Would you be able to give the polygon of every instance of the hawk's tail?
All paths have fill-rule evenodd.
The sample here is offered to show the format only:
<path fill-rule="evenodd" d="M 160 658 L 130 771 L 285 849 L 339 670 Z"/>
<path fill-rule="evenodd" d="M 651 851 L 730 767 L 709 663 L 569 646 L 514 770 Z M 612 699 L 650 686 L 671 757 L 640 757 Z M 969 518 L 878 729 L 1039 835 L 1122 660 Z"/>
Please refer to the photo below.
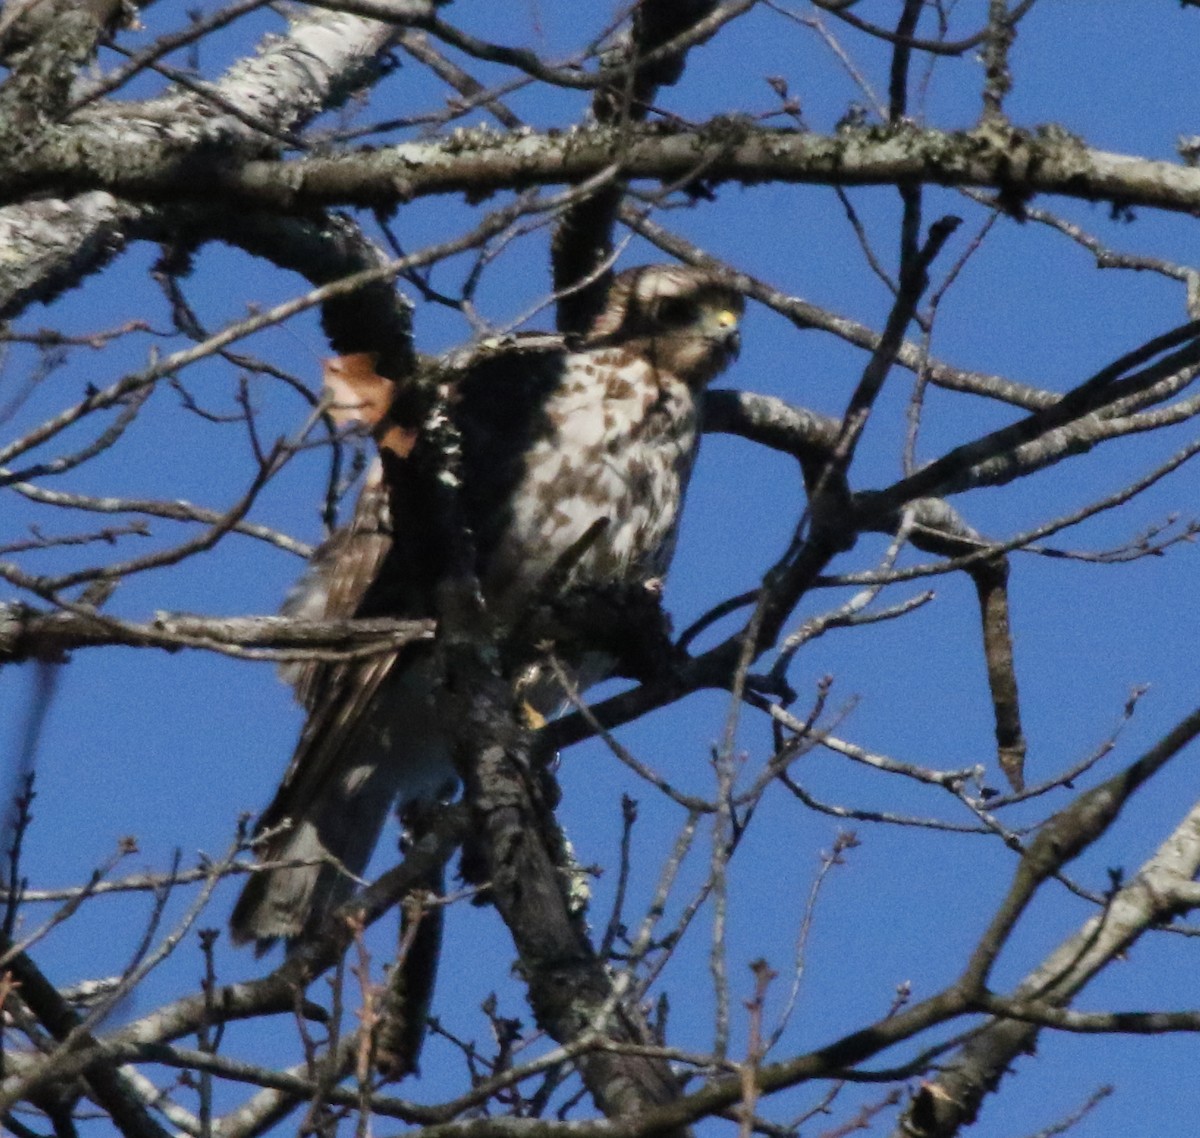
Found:
<path fill-rule="evenodd" d="M 230 920 L 234 943 L 255 942 L 260 955 L 277 939 L 296 941 L 316 932 L 336 907 L 348 899 L 361 879 L 393 805 L 403 811 L 410 803 L 445 800 L 454 792 L 455 777 L 440 737 L 419 733 L 404 736 L 406 745 L 398 750 L 388 729 L 358 733 L 355 753 L 332 756 L 304 755 L 292 777 L 285 781 L 259 823 L 260 832 L 275 830 L 258 853 L 267 867 L 256 871 L 245 885 Z"/>
<path fill-rule="evenodd" d="M 394 762 L 357 762 L 352 769 L 334 772 L 329 784 L 304 803 L 287 803 L 289 787 L 284 787 L 266 817 L 279 820 L 279 832 L 267 840 L 259 855 L 263 863 L 274 867 L 256 871 L 246 884 L 230 918 L 234 943 L 255 942 L 260 955 L 277 939 L 296 940 L 316 931 L 330 912 L 350 897 L 368 863 L 393 803 L 404 787 Z"/>

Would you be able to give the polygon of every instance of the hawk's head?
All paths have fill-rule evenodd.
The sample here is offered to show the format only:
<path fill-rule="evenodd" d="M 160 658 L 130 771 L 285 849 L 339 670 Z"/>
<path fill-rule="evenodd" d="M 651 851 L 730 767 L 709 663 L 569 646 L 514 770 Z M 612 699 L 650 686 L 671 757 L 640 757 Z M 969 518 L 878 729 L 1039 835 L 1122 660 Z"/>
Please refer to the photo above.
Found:
<path fill-rule="evenodd" d="M 588 345 L 621 344 L 634 348 L 658 366 L 697 388 L 711 381 L 736 355 L 740 345 L 738 325 L 744 306 L 743 297 L 715 274 L 699 268 L 680 265 L 655 265 L 628 269 L 614 278 L 603 310 L 597 318 L 588 337 Z"/>

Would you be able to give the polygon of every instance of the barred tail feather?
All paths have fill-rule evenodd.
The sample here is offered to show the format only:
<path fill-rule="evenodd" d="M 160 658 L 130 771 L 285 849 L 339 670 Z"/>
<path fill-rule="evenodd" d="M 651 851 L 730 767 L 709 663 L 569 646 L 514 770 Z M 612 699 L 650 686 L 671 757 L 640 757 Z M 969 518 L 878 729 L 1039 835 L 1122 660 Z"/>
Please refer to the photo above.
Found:
<path fill-rule="evenodd" d="M 259 829 L 289 825 L 268 841 L 260 854 L 261 861 L 308 863 L 265 869 L 252 875 L 235 906 L 230 923 L 234 943 L 254 942 L 261 955 L 277 938 L 294 941 L 314 934 L 333 910 L 349 898 L 363 874 L 393 806 L 403 810 L 413 802 L 447 800 L 457 784 L 442 737 L 434 733 L 403 734 L 403 747 L 394 746 L 390 729 L 360 733 L 358 753 L 328 765 L 321 778 L 285 784 L 265 814 Z"/>
<path fill-rule="evenodd" d="M 269 842 L 261 856 L 265 862 L 301 862 L 305 864 L 270 869 L 254 874 L 244 889 L 230 920 L 234 943 L 256 942 L 261 953 L 277 938 L 293 940 L 313 933 L 332 910 L 350 897 L 371 856 L 392 806 L 403 787 L 394 763 L 359 764 L 338 778 L 335 785 L 294 816 L 283 810 L 291 826 Z"/>

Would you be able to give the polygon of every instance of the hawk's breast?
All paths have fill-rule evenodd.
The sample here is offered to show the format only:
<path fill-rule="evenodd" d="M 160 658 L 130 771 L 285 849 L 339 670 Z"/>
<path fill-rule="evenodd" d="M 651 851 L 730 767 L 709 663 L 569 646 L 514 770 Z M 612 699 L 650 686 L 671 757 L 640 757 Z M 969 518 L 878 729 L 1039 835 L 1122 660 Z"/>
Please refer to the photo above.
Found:
<path fill-rule="evenodd" d="M 541 424 L 526 451 L 510 504 L 509 519 L 486 569 L 484 585 L 494 610 L 510 618 L 537 590 L 540 583 L 599 522 L 604 521 L 575 563 L 569 579 L 572 584 L 630 584 L 662 575 L 672 555 L 678 518 L 696 447 L 697 417 L 693 394 L 684 382 L 619 347 L 570 353 L 564 357 L 561 379 L 545 399 Z"/>

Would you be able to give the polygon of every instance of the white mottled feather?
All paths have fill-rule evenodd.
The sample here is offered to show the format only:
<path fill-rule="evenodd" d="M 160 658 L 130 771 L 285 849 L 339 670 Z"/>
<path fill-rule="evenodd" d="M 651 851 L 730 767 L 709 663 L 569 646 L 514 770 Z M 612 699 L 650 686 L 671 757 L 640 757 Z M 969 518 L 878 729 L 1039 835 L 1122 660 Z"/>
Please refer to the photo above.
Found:
<path fill-rule="evenodd" d="M 559 337 L 523 338 L 451 354 L 444 366 L 462 399 L 448 409 L 459 423 L 464 449 L 464 494 L 482 552 L 480 576 L 486 601 L 501 630 L 517 628 L 548 577 L 572 554 L 567 586 L 635 586 L 662 577 L 669 563 L 698 438 L 697 394 L 735 355 L 741 299 L 711 273 L 682 266 L 653 266 L 621 273 L 613 282 L 605 307 L 582 345 L 569 346 Z M 251 878 L 230 921 L 238 941 L 298 937 L 317 927 L 362 873 L 393 804 L 443 796 L 455 778 L 435 703 L 433 658 L 425 646 L 414 645 L 393 655 L 340 664 L 307 663 L 289 671 L 309 717 L 283 784 L 260 821 L 260 829 L 292 824 L 266 844 L 266 859 L 324 858 L 341 864 L 275 869 Z M 393 495 L 374 468 L 350 525 L 321 547 L 284 611 L 296 616 L 335 619 L 382 611 L 417 617 L 426 558 L 421 539 L 391 517 Z M 579 651 L 573 663 L 581 689 L 609 674 L 613 662 L 595 652 Z M 543 678 L 521 692 L 542 713 L 552 713 L 562 694 Z"/>

